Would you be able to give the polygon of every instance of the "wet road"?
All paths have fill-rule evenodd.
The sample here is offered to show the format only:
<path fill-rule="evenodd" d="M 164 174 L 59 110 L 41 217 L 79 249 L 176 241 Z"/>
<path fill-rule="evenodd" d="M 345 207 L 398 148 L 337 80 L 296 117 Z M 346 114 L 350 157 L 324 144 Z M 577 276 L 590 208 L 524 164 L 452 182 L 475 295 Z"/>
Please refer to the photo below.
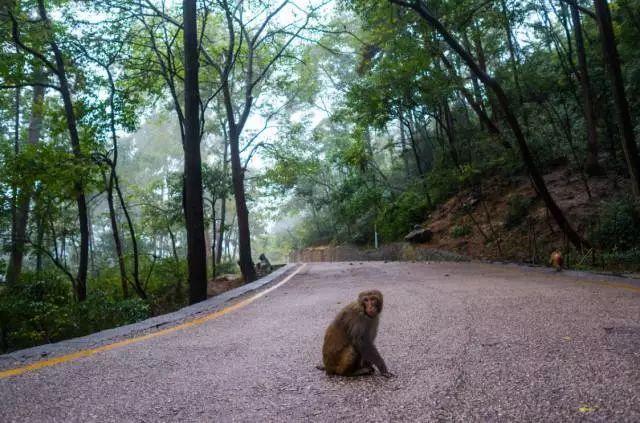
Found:
<path fill-rule="evenodd" d="M 179 421 L 543 421 L 640 421 L 640 289 L 621 285 L 604 285 L 546 271 L 475 263 L 354 263 L 310 263 L 286 284 L 245 307 L 199 325 L 87 357 L 0 380 L 0 421 L 121 421 L 134 422 Z M 379 376 L 351 379 L 327 376 L 313 367 L 321 361 L 322 333 L 334 314 L 363 289 L 378 288 L 386 295 L 377 346 L 396 378 L 387 380 Z"/>

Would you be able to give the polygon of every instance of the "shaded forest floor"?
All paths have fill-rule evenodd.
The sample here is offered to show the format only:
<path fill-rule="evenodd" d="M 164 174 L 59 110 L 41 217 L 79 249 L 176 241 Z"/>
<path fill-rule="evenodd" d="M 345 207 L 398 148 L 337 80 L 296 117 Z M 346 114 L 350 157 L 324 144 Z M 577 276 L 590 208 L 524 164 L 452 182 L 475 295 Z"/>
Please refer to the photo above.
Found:
<path fill-rule="evenodd" d="M 230 290 L 244 285 L 244 279 L 240 273 L 232 274 L 234 273 L 228 273 L 217 276 L 215 279 L 209 279 L 207 286 L 207 296 L 212 297 L 223 293 Z M 261 278 L 284 266 L 284 264 L 273 264 L 270 272 L 262 273 L 258 272 L 258 278 Z"/>
<path fill-rule="evenodd" d="M 244 280 L 240 275 L 230 274 L 225 274 L 217 277 L 208 281 L 207 290 L 207 296 L 212 297 L 238 287 L 244 284 Z"/>

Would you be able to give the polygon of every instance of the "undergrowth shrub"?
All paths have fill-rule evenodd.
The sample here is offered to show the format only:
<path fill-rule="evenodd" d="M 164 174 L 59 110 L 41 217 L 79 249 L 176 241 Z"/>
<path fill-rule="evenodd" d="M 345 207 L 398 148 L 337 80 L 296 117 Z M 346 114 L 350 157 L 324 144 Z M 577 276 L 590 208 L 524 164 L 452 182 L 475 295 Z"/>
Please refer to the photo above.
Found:
<path fill-rule="evenodd" d="M 90 291 L 87 299 L 80 303 L 75 301 L 69 280 L 55 273 L 46 272 L 38 276 L 32 273 L 23 274 L 21 281 L 13 285 L 4 287 L 0 292 L 0 348 L 3 352 L 85 335 L 98 331 L 138 321 L 149 316 L 149 305 L 138 298 L 121 299 L 94 290 Z"/>
<path fill-rule="evenodd" d="M 636 247 L 631 249 L 623 251 L 611 251 L 602 253 L 600 256 L 601 263 L 603 268 L 613 270 L 623 270 L 640 271 L 640 247 Z"/>
<path fill-rule="evenodd" d="M 427 185 L 431 199 L 434 205 L 437 205 L 442 203 L 449 199 L 452 195 L 458 192 L 459 188 L 459 176 L 456 169 L 445 168 L 443 169 L 435 169 L 431 171 L 427 177 Z"/>
<path fill-rule="evenodd" d="M 505 218 L 504 226 L 506 230 L 512 229 L 520 225 L 524 220 L 529 213 L 529 209 L 532 203 L 532 199 L 521 195 L 514 195 L 509 199 L 508 204 L 507 214 Z"/>
<path fill-rule="evenodd" d="M 458 238 L 466 236 L 472 233 L 472 227 L 466 224 L 462 224 L 464 225 L 455 225 L 451 227 L 450 231 L 450 235 L 455 238 Z"/>
<path fill-rule="evenodd" d="M 592 228 L 591 237 L 592 242 L 602 249 L 609 251 L 624 251 L 636 248 L 640 248 L 640 212 L 636 203 L 631 198 L 618 198 L 603 205 L 600 209 L 598 221 L 596 225 Z"/>
<path fill-rule="evenodd" d="M 71 304 L 72 315 L 74 322 L 74 332 L 69 337 L 80 336 L 103 330 L 136 322 L 149 317 L 149 305 L 145 302 L 137 297 L 133 297 L 125 299 L 115 299 L 100 293 L 94 293 L 83 302 Z"/>
<path fill-rule="evenodd" d="M 419 188 L 414 188 L 406 191 L 401 194 L 393 201 L 384 204 L 382 210 L 377 219 L 377 226 L 382 242 L 389 242 L 397 240 L 401 238 L 409 232 L 414 225 L 423 222 L 429 209 L 429 205 L 426 194 Z"/>
<path fill-rule="evenodd" d="M 216 276 L 226 274 L 236 274 L 240 272 L 240 270 L 236 262 L 232 261 L 225 261 L 216 265 Z"/>

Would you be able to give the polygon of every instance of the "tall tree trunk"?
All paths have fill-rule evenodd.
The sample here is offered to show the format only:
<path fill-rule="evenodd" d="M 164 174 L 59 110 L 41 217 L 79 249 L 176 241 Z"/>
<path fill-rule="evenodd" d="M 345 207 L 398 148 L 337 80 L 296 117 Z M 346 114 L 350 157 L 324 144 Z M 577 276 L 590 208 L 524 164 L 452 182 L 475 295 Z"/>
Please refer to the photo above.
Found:
<path fill-rule="evenodd" d="M 220 227 L 218 233 L 218 237 L 216 255 L 216 264 L 221 264 L 223 245 L 225 226 L 226 214 L 227 190 L 225 186 L 222 192 L 221 198 Z M 223 128 L 225 133 L 224 140 L 223 167 L 223 174 L 226 179 L 228 169 L 228 151 L 229 145 L 228 138 L 226 134 L 226 129 Z"/>
<path fill-rule="evenodd" d="M 49 43 L 55 59 L 55 71 L 59 81 L 60 92 L 63 100 L 65 115 L 73 153 L 74 157 L 78 162 L 82 161 L 84 157 L 81 149 L 79 136 L 77 128 L 77 121 L 67 76 L 64 58 L 55 40 L 53 32 L 51 32 Z M 78 269 L 76 280 L 76 291 L 78 301 L 85 301 L 87 294 L 87 280 L 89 245 L 89 230 L 88 213 L 83 183 L 81 179 L 74 181 L 74 189 L 76 193 L 76 200 L 78 211 L 80 235 L 80 245 Z M 38 0 L 38 9 L 40 17 L 46 24 L 49 29 L 51 28 L 51 23 L 47 15 L 43 0 Z"/>
<path fill-rule="evenodd" d="M 45 231 L 45 227 L 44 216 L 40 213 L 36 212 L 37 223 L 37 227 L 36 242 L 38 246 L 42 246 L 44 238 Z M 41 248 L 38 248 L 36 252 L 36 271 L 39 276 L 42 272 L 43 266 L 43 253 Z M 37 209 L 37 203 L 36 201 L 36 211 Z"/>
<path fill-rule="evenodd" d="M 401 152 L 401 156 L 403 161 L 405 172 L 406 177 L 408 178 L 410 174 L 409 162 L 407 154 L 407 143 L 405 129 L 403 122 L 403 115 L 404 113 L 402 105 L 399 108 L 399 118 L 398 120 L 400 132 Z"/>
<path fill-rule="evenodd" d="M 114 187 L 118 196 L 120 207 L 124 214 L 126 219 L 132 246 L 133 272 L 133 282 L 136 292 L 142 299 L 146 299 L 147 296 L 140 278 L 139 263 L 139 253 L 137 239 L 133 222 L 124 199 L 124 196 L 121 189 L 117 172 L 114 172 Z"/>
<path fill-rule="evenodd" d="M 95 247 L 94 243 L 95 243 L 93 231 L 93 224 L 92 226 L 93 219 L 92 210 L 89 206 L 88 211 L 88 216 L 89 238 L 89 257 L 90 259 L 89 264 L 91 273 L 94 278 L 99 278 L 99 271 L 95 264 Z"/>
<path fill-rule="evenodd" d="M 21 98 L 21 89 L 19 86 L 15 91 L 15 100 L 14 105 L 15 105 L 14 128 L 14 154 L 17 159 L 20 151 L 20 120 Z M 18 200 L 18 186 L 14 183 L 12 183 L 11 190 L 11 247 L 13 251 L 16 247 L 16 232 Z"/>
<path fill-rule="evenodd" d="M 477 77 L 473 74 L 471 74 L 471 79 L 473 88 L 474 102 L 481 112 L 486 116 L 486 112 L 482 95 L 479 83 Z M 466 30 L 463 34 L 463 40 L 464 46 L 470 53 L 472 50 L 471 43 L 468 36 Z M 445 60 L 447 60 L 443 53 L 441 55 L 446 66 L 454 73 L 457 73 L 452 67 L 450 63 L 448 66 Z M 486 122 L 483 118 L 480 118 L 480 125 L 483 130 Z M 474 111 L 479 115 L 475 109 L 474 107 Z M 466 94 L 465 97 L 469 101 Z"/>
<path fill-rule="evenodd" d="M 239 263 L 242 274 L 243 274 L 245 283 L 251 282 L 256 279 L 256 275 L 254 266 L 251 255 L 251 249 L 249 219 L 244 186 L 244 170 L 241 163 L 239 148 L 239 135 L 233 127 L 229 132 L 231 159 L 232 179 L 237 215 Z"/>
<path fill-rule="evenodd" d="M 212 279 L 215 279 L 216 275 L 216 256 L 217 252 L 216 243 L 216 219 L 215 200 L 211 200 L 211 253 L 212 275 Z"/>
<path fill-rule="evenodd" d="M 443 105 L 444 122 L 443 129 L 444 129 L 449 143 L 450 151 L 451 156 L 454 164 L 458 169 L 461 169 L 461 166 L 457 149 L 456 144 L 455 134 L 452 114 L 450 108 L 448 99 L 444 98 L 442 103 Z"/>
<path fill-rule="evenodd" d="M 603 56 L 609 72 L 618 118 L 622 135 L 622 144 L 631 180 L 633 193 L 636 198 L 640 199 L 640 159 L 635 139 L 633 127 L 628 102 L 626 96 L 619 57 L 609 8 L 607 0 L 594 0 L 595 10 L 602 39 Z"/>
<path fill-rule="evenodd" d="M 222 85 L 222 90 L 227 118 L 231 165 L 232 187 L 233 187 L 236 210 L 238 234 L 238 241 L 234 248 L 237 247 L 239 251 L 239 264 L 245 283 L 253 282 L 256 278 L 255 268 L 252 260 L 249 222 L 249 218 L 244 185 L 244 174 L 245 170 L 242 165 L 240 157 L 240 134 L 243 127 L 250 112 L 251 104 L 252 100 L 250 96 L 245 99 L 245 106 L 241 116 L 237 124 L 235 119 L 233 103 L 228 78 L 223 78 Z M 249 89 L 250 84 L 245 88 Z M 250 77 L 246 79 L 250 82 Z M 250 61 L 252 57 L 250 54 Z"/>
<path fill-rule="evenodd" d="M 119 234 L 113 196 L 114 189 L 117 195 L 120 207 L 125 216 L 132 246 L 133 274 L 133 286 L 138 296 L 145 301 L 148 297 L 140 278 L 139 269 L 139 255 L 136 235 L 134 226 L 120 186 L 117 171 L 119 153 L 118 138 L 116 130 L 115 109 L 115 97 L 116 89 L 114 80 L 110 69 L 106 66 L 110 90 L 110 95 L 109 99 L 110 107 L 110 129 L 112 141 L 113 155 L 113 159 L 109 161 L 110 171 L 109 182 L 107 186 L 107 191 L 110 214 L 112 217 L 111 222 L 121 276 L 121 282 L 124 296 L 128 297 L 128 285 L 130 281 L 127 275 L 122 240 Z"/>
<path fill-rule="evenodd" d="M 445 41 L 464 61 L 470 69 L 495 95 L 508 124 L 512 131 L 519 147 L 523 161 L 528 169 L 533 185 L 549 210 L 558 225 L 563 231 L 571 243 L 580 250 L 589 245 L 573 228 L 548 191 L 546 184 L 536 165 L 516 116 L 513 113 L 509 101 L 500 84 L 480 68 L 473 58 L 426 6 L 422 0 L 418 0 L 409 6 L 414 10 L 431 26 L 442 36 Z M 405 4 L 400 0 L 389 0 L 393 3 Z"/>
<path fill-rule="evenodd" d="M 501 132 L 499 129 L 486 113 L 485 109 L 481 102 L 482 100 L 480 95 L 478 94 L 480 90 L 478 85 L 477 90 L 476 97 L 480 102 L 476 101 L 473 94 L 461 83 L 456 86 L 457 88 L 477 115 L 480 122 L 481 129 L 485 129 L 493 136 L 499 136 L 501 142 L 505 149 L 509 150 L 513 149 L 507 140 L 500 136 Z M 455 80 L 459 79 L 457 72 L 453 65 L 444 54 L 440 54 L 440 58 Z M 478 84 L 477 77 L 472 74 L 475 82 L 474 87 Z"/>
<path fill-rule="evenodd" d="M 105 174 L 103 177 L 104 178 L 107 192 L 107 200 L 110 220 L 114 242 L 118 263 L 120 275 L 123 297 L 126 298 L 129 296 L 126 269 L 121 239 L 119 233 L 119 231 L 114 203 L 113 192 L 114 191 L 113 184 L 114 172 L 112 168 L 108 180 Z"/>
<path fill-rule="evenodd" d="M 519 102 L 522 107 L 523 101 L 522 91 L 519 77 L 519 62 L 517 56 L 515 42 L 512 31 L 508 8 L 505 0 L 501 0 L 501 6 L 504 20 L 507 45 L 509 52 L 512 71 Z"/>
<path fill-rule="evenodd" d="M 406 124 L 406 128 L 408 129 L 409 133 L 409 137 L 412 153 L 413 151 L 414 159 L 416 164 L 416 168 L 420 177 L 423 177 L 425 171 L 423 170 L 419 152 L 415 137 L 414 131 L 412 127 L 411 120 L 406 118 L 402 120 L 404 120 Z"/>
<path fill-rule="evenodd" d="M 33 195 L 33 185 L 21 187 L 18 197 L 15 218 L 15 225 L 14 240 L 9 259 L 6 276 L 7 283 L 11 284 L 17 282 L 21 275 L 29 213 L 30 202 Z M 31 113 L 28 131 L 28 137 L 27 141 L 29 145 L 34 146 L 39 142 L 41 134 L 43 115 L 43 109 L 45 89 L 43 86 L 34 86 Z M 34 73 L 38 81 L 41 77 L 41 71 L 37 68 Z"/>
<path fill-rule="evenodd" d="M 599 151 L 594 104 L 594 98 L 591 86 L 587 63 L 580 14 L 576 3 L 570 3 L 570 7 L 577 53 L 579 71 L 578 75 L 582 93 L 583 101 L 583 110 L 587 132 L 587 153 L 585 163 L 585 172 L 589 175 L 597 175 L 603 173 L 598 161 Z"/>
<path fill-rule="evenodd" d="M 486 62 L 486 58 L 483 47 L 481 38 L 477 29 L 473 33 L 473 41 L 476 52 L 479 67 L 483 72 L 488 73 L 487 68 Z M 491 111 L 491 119 L 496 127 L 498 119 L 499 107 L 496 103 L 495 97 L 491 91 L 487 91 L 486 93 L 488 101 Z M 470 73 L 477 78 L 477 76 L 472 72 Z"/>
<path fill-rule="evenodd" d="M 197 34 L 197 15 L 196 0 L 183 0 L 184 52 L 184 65 L 185 69 L 184 84 L 185 95 L 184 118 L 184 132 L 185 136 L 183 146 L 185 156 L 184 167 L 184 208 L 187 237 L 187 256 L 189 287 L 189 302 L 192 304 L 206 299 L 207 293 L 206 245 L 204 231 L 204 221 L 200 143 L 200 109 L 198 71 L 199 65 L 199 56 Z"/>
<path fill-rule="evenodd" d="M 110 128 L 113 150 L 113 159 L 109 162 L 110 172 L 108 181 L 105 174 L 104 176 L 107 193 L 107 199 L 110 219 L 118 263 L 120 273 L 121 285 L 124 299 L 129 296 L 128 287 L 128 281 L 122 243 L 119 230 L 114 202 L 114 187 L 116 176 L 116 170 L 118 158 L 118 147 L 115 118 L 115 85 L 110 71 L 107 69 L 109 79 L 110 91 L 109 101 L 110 111 Z"/>
<path fill-rule="evenodd" d="M 80 231 L 80 245 L 78 269 L 76 280 L 77 297 L 79 301 L 85 301 L 87 294 L 87 280 L 88 264 L 89 242 L 89 231 L 88 212 L 83 184 L 81 180 L 77 180 L 74 184 L 74 188 L 76 192 L 76 200 L 78 211 Z M 78 160 L 82 160 L 83 156 L 80 146 L 79 136 L 77 130 L 75 114 L 65 72 L 60 77 L 61 92 L 64 100 L 64 105 L 68 128 L 71 137 L 73 156 Z M 56 55 L 62 63 L 61 54 Z"/>
<path fill-rule="evenodd" d="M 176 243 L 176 239 L 175 235 L 169 225 L 168 231 L 170 238 L 172 255 L 174 260 L 175 266 L 175 274 L 176 280 L 174 298 L 176 303 L 181 304 L 183 300 L 183 291 L 182 286 L 183 276 L 180 267 L 180 260 L 177 251 Z"/>

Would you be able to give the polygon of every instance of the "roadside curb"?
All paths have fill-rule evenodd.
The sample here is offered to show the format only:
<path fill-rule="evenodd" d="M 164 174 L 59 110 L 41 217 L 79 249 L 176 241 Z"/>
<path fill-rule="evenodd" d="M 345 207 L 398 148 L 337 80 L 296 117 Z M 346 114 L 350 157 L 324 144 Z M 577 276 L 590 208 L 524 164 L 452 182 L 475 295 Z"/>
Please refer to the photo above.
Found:
<path fill-rule="evenodd" d="M 169 327 L 187 320 L 216 311 L 234 299 L 273 283 L 278 282 L 299 267 L 301 263 L 291 263 L 260 279 L 210 298 L 206 300 L 183 308 L 173 312 L 153 317 L 139 322 L 102 331 L 81 337 L 65 340 L 51 344 L 46 344 L 9 353 L 0 356 L 0 370 L 6 369 L 45 358 L 53 357 L 80 350 L 93 348 L 157 329 Z"/>

